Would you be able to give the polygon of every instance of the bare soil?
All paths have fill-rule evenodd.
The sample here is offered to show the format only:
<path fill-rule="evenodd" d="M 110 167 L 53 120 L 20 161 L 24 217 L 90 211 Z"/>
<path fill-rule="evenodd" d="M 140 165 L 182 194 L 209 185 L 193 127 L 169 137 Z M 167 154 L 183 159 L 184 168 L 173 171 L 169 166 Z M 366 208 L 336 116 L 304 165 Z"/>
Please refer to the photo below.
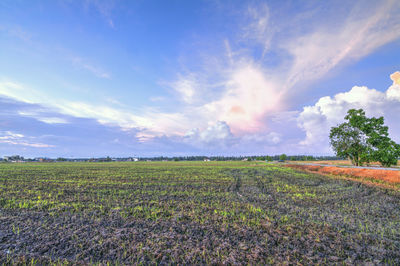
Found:
<path fill-rule="evenodd" d="M 307 173 L 278 165 L 264 165 L 255 166 L 250 162 L 203 162 L 166 163 L 90 163 L 18 164 L 0 165 L 0 265 L 45 265 L 53 263 L 71 265 L 130 265 L 134 264 L 185 265 L 259 265 L 331 265 L 400 264 L 400 192 L 351 181 L 324 176 L 317 173 Z"/>

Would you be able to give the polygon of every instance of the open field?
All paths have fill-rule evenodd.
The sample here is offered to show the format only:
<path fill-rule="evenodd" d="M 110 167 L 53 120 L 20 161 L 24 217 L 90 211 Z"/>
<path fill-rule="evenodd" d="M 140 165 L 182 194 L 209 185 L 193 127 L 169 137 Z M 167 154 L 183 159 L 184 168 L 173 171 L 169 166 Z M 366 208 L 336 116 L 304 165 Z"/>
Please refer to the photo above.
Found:
<path fill-rule="evenodd" d="M 72 264 L 101 263 L 174 263 L 189 264 L 234 263 L 273 263 L 298 262 L 302 264 L 337 263 L 359 264 L 367 262 L 400 264 L 400 191 L 367 186 L 360 183 L 297 171 L 289 168 L 250 162 L 148 162 L 144 163 L 106 163 L 0 164 L 0 263 L 31 262 L 63 262 Z"/>

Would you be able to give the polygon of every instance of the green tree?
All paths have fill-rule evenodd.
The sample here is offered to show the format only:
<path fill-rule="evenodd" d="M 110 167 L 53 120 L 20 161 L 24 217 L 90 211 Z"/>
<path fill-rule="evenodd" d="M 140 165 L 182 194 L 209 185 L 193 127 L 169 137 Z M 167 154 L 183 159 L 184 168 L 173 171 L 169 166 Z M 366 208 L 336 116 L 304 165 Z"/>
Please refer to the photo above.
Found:
<path fill-rule="evenodd" d="M 287 160 L 287 155 L 285 154 L 281 154 L 279 158 L 279 159 L 284 161 Z"/>
<path fill-rule="evenodd" d="M 396 165 L 400 154 L 400 145 L 396 144 L 394 141 L 389 138 L 388 127 L 384 125 L 384 117 L 378 118 L 371 118 L 366 124 L 364 130 L 369 137 L 368 142 L 372 148 L 370 152 L 371 159 L 374 161 L 378 161 L 384 166 L 389 167 L 392 165 Z"/>
<path fill-rule="evenodd" d="M 341 124 L 336 127 L 332 127 L 330 133 L 330 143 L 337 156 L 350 159 L 354 165 L 358 166 L 371 161 L 378 161 L 384 166 L 388 166 L 397 164 L 397 160 L 400 155 L 400 146 L 390 139 L 388 135 L 388 127 L 384 125 L 384 118 L 367 118 L 364 111 L 361 109 L 350 109 L 345 117 L 347 122 Z"/>
<path fill-rule="evenodd" d="M 273 161 L 273 158 L 270 156 L 266 156 L 265 160 L 266 158 L 266 161 Z"/>
<path fill-rule="evenodd" d="M 350 159 L 354 165 L 358 166 L 363 164 L 365 162 L 369 162 L 368 153 L 368 145 L 366 141 L 366 137 L 361 130 L 352 126 L 348 123 L 344 123 L 336 127 L 332 127 L 330 134 L 330 143 L 337 156 Z"/>

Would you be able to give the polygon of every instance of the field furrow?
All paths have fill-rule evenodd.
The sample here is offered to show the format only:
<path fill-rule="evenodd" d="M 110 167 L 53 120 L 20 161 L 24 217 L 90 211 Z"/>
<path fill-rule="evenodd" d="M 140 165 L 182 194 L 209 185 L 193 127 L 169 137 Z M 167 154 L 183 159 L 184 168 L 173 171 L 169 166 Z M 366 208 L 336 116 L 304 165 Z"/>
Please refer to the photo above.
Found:
<path fill-rule="evenodd" d="M 256 263 L 269 264 L 298 262 L 304 264 L 324 264 L 339 263 L 356 264 L 370 262 L 378 264 L 385 263 L 400 264 L 400 195 L 399 191 L 369 186 L 351 181 L 302 172 L 273 165 L 255 164 L 248 162 L 181 162 L 155 163 L 151 162 L 133 163 L 70 163 L 0 164 L 0 263 L 32 262 L 43 263 L 56 262 L 74 264 L 102 263 L 143 264 L 231 264 Z"/>

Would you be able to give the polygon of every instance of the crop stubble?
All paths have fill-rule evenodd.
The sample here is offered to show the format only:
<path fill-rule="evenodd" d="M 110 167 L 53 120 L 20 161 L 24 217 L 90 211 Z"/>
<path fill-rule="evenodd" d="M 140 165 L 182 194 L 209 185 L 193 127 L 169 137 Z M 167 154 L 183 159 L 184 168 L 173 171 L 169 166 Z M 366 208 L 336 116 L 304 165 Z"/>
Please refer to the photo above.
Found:
<path fill-rule="evenodd" d="M 400 263 L 400 195 L 398 191 L 366 186 L 359 183 L 312 174 L 272 165 L 255 165 L 249 162 L 138 162 L 132 163 L 86 163 L 0 164 L 0 263 L 31 262 L 45 263 L 54 262 L 77 264 L 117 262 L 124 264 L 137 263 L 190 263 L 194 264 L 229 263 L 274 263 L 297 262 L 304 264 L 325 263 Z"/>

